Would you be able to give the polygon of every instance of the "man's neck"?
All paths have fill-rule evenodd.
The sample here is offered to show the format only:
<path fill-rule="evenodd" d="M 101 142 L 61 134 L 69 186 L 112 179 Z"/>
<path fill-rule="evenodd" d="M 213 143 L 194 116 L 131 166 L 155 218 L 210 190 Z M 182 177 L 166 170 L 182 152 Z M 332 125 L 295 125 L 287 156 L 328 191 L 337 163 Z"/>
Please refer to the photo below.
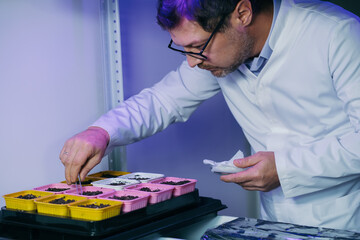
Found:
<path fill-rule="evenodd" d="M 248 29 L 248 33 L 252 36 L 255 41 L 255 43 L 253 51 L 253 57 L 257 57 L 260 53 L 270 33 L 272 23 L 273 19 L 273 11 L 274 7 L 272 3 L 271 6 L 267 9 L 256 15 L 254 17 L 251 24 Z"/>

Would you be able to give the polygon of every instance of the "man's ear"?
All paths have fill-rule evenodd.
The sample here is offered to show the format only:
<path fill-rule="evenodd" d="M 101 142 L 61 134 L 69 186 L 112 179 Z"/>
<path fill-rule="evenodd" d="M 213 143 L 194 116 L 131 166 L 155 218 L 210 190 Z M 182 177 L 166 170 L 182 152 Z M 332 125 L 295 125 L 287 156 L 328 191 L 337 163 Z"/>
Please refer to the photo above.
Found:
<path fill-rule="evenodd" d="M 239 24 L 244 27 L 249 26 L 252 20 L 253 16 L 253 15 L 251 3 L 249 0 L 240 0 L 236 6 L 232 14 L 234 19 L 232 20 L 236 21 L 237 24 Z"/>

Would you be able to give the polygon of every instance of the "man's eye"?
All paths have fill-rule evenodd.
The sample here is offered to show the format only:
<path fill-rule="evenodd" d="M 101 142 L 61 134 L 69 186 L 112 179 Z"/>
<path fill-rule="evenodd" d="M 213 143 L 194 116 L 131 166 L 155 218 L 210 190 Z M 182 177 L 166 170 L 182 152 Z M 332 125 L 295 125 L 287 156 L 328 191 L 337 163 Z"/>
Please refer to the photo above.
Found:
<path fill-rule="evenodd" d="M 204 44 L 201 45 L 193 47 L 199 50 L 201 50 L 203 48 Z"/>

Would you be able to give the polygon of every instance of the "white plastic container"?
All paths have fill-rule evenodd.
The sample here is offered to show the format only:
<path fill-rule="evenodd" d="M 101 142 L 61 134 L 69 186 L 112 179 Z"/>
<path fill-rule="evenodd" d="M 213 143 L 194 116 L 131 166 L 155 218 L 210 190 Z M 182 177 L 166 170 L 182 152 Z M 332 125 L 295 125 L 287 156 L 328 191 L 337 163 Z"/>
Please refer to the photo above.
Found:
<path fill-rule="evenodd" d="M 117 190 L 121 190 L 128 186 L 129 186 L 141 183 L 137 180 L 132 180 L 124 178 L 108 178 L 110 179 L 105 179 L 93 182 L 92 183 L 93 186 L 98 187 L 109 188 Z"/>
<path fill-rule="evenodd" d="M 163 178 L 164 176 L 164 174 L 153 173 L 139 172 L 134 172 L 132 173 L 120 176 L 117 178 L 123 178 L 133 180 L 137 180 L 141 182 L 141 183 L 145 183 L 156 179 Z"/>

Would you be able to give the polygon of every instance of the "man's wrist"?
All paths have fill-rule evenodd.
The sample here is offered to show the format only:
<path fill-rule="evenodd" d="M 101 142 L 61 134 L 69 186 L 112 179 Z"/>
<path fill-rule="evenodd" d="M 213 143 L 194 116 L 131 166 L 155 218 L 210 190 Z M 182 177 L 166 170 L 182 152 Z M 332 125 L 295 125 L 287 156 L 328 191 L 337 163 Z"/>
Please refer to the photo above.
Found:
<path fill-rule="evenodd" d="M 91 126 L 87 128 L 89 129 L 87 130 L 93 130 L 97 132 L 102 134 L 106 140 L 106 146 L 108 145 L 110 140 L 110 136 L 108 132 L 104 129 L 100 127 L 96 126 Z"/>

